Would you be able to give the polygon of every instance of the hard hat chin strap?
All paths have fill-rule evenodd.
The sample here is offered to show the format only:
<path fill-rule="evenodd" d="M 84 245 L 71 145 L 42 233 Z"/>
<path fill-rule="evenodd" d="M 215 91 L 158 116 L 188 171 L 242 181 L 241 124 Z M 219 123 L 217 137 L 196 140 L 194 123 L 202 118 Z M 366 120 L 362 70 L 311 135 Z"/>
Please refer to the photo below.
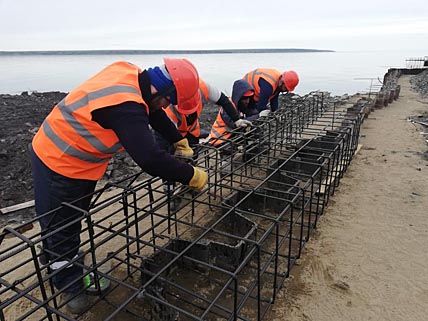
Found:
<path fill-rule="evenodd" d="M 169 100 L 171 104 L 175 105 L 177 104 L 177 100 L 176 89 L 174 85 L 173 85 L 159 91 L 152 95 L 152 99 L 156 99 L 155 98 L 160 96 L 165 98 Z"/>

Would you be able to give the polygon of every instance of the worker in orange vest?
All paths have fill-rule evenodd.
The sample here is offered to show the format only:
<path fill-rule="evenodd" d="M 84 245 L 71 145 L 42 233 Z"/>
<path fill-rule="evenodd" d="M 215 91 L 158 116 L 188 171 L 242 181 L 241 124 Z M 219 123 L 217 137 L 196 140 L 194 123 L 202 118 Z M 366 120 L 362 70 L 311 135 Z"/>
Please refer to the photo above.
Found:
<path fill-rule="evenodd" d="M 278 97 L 280 92 L 292 92 L 299 83 L 299 79 L 298 74 L 294 71 L 279 72 L 278 70 L 266 68 L 258 68 L 246 74 L 243 78 L 245 80 L 255 89 L 254 102 L 261 116 L 267 116 L 270 111 L 276 111 L 278 108 Z"/>
<path fill-rule="evenodd" d="M 151 175 L 180 182 L 198 191 L 204 188 L 208 178 L 207 173 L 180 160 L 176 157 L 192 157 L 193 151 L 189 146 L 187 139 L 183 138 L 171 122 L 162 108 L 170 104 L 177 104 L 182 114 L 192 114 L 197 108 L 200 100 L 199 87 L 199 77 L 196 69 L 192 63 L 185 59 L 173 59 L 165 58 L 163 65 L 143 70 L 137 66 L 127 62 L 119 61 L 108 66 L 69 93 L 62 101 L 57 104 L 46 118 L 33 140 L 31 153 L 35 195 L 35 206 L 43 235 L 47 235 L 44 244 L 44 252 L 54 275 L 53 280 L 55 287 L 63 291 L 67 309 L 73 313 L 83 313 L 88 307 L 88 300 L 84 292 L 81 266 L 69 263 L 78 255 L 80 244 L 81 221 L 90 207 L 91 195 L 98 181 L 106 171 L 109 161 L 115 153 L 126 150 L 141 168 Z M 149 124 L 175 146 L 175 157 L 161 150 L 154 141 Z M 62 203 L 72 203 L 73 207 L 66 206 Z"/>
<path fill-rule="evenodd" d="M 214 146 L 219 148 L 220 152 L 220 171 L 221 175 L 225 175 L 230 174 L 231 166 L 231 160 L 225 159 L 236 152 L 236 145 L 231 143 L 227 144 L 233 137 L 239 128 L 236 124 L 225 111 L 222 107 L 218 113 L 217 117 L 212 126 L 211 130 L 209 143 Z M 232 94 L 230 99 L 236 111 L 239 113 L 240 119 L 250 123 L 259 117 L 259 111 L 255 108 L 250 106 L 250 102 L 254 96 L 254 90 L 247 81 L 240 79 L 234 82 L 232 90 Z"/>
<path fill-rule="evenodd" d="M 249 106 L 251 100 L 254 96 L 254 90 L 247 81 L 241 79 L 234 82 L 232 92 L 231 101 L 235 109 L 239 114 L 240 119 L 249 122 L 259 117 L 259 113 L 256 109 Z M 232 138 L 232 131 L 238 127 L 228 114 L 223 108 L 220 108 L 217 117 L 212 126 L 210 134 L 210 144 L 217 147 L 224 143 L 228 140 Z"/>

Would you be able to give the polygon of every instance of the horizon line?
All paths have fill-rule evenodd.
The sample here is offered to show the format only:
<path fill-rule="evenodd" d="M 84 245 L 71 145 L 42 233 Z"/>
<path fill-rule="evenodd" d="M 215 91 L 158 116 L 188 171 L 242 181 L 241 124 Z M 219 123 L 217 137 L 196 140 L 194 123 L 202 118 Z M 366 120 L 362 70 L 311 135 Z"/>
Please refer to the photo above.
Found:
<path fill-rule="evenodd" d="M 179 50 L 159 49 L 145 50 L 135 49 L 106 49 L 84 50 L 20 50 L 0 51 L 0 54 L 71 54 L 108 54 L 112 53 L 133 54 L 148 54 L 177 53 L 192 53 L 196 54 L 205 53 L 264 53 L 287 52 L 335 52 L 334 50 L 316 49 L 292 48 L 265 48 L 261 49 L 253 48 L 243 48 L 241 49 L 199 49 Z"/>

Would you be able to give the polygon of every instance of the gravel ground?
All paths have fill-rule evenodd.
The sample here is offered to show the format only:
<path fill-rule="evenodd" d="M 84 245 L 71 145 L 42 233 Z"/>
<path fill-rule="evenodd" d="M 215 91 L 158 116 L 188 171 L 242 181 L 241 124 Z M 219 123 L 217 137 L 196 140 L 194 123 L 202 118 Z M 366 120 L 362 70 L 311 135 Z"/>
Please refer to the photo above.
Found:
<path fill-rule="evenodd" d="M 428 95 L 428 69 L 412 77 L 410 81 L 412 89 L 420 93 L 422 97 L 426 98 Z"/>

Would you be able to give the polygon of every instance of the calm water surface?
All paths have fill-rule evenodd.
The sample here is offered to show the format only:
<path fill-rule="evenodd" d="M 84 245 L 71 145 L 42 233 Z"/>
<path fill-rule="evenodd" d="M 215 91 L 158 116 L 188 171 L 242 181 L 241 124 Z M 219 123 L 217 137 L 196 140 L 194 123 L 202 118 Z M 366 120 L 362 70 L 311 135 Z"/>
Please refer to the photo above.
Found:
<path fill-rule="evenodd" d="M 281 71 L 292 69 L 298 71 L 301 81 L 295 92 L 302 95 L 317 89 L 329 91 L 335 95 L 350 94 L 361 91 L 368 91 L 371 82 L 368 78 L 382 78 L 389 67 L 405 67 L 405 59 L 411 57 L 423 57 L 427 52 L 386 51 L 358 52 L 308 53 L 207 54 L 166 55 L 170 57 L 185 57 L 194 63 L 203 79 L 230 95 L 233 81 L 242 77 L 246 72 L 259 67 L 275 68 Z M 109 64 L 118 60 L 125 60 L 138 65 L 143 69 L 161 64 L 163 55 L 40 55 L 14 56 L 0 56 L 0 93 L 16 94 L 25 91 L 59 91 L 68 92 Z M 373 84 L 380 84 L 376 79 Z"/>

